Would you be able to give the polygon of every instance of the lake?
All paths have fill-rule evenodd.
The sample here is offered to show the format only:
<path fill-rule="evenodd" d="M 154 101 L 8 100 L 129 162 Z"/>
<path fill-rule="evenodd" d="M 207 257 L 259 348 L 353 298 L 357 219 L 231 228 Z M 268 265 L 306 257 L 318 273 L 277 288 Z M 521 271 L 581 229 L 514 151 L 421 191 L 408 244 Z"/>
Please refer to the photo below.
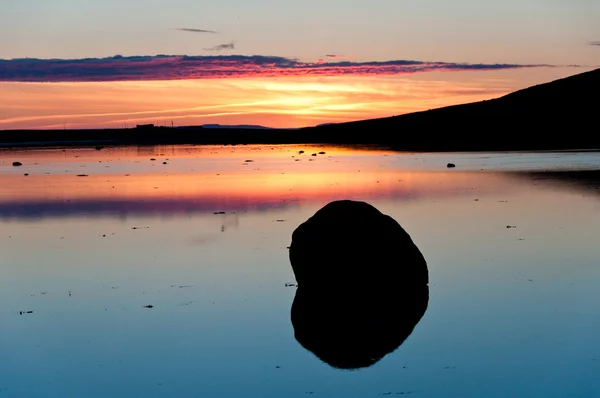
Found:
<path fill-rule="evenodd" d="M 600 397 L 600 288 L 600 152 L 402 153 L 379 149 L 304 145 L 300 146 L 170 146 L 87 149 L 0 150 L 0 397 L 379 397 Z M 296 341 L 289 313 L 297 290 L 288 254 L 292 232 L 328 202 L 340 199 L 363 200 L 396 219 L 410 235 L 427 261 L 430 282 L 427 309 L 403 344 L 371 366 L 348 371 L 330 366 Z"/>

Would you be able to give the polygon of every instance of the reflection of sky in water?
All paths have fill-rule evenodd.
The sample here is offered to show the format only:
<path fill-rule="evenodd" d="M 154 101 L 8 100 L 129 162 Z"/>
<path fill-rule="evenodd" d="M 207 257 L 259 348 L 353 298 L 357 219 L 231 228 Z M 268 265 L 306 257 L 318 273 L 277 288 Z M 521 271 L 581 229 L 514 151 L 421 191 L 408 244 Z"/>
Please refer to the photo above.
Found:
<path fill-rule="evenodd" d="M 310 148 L 299 163 L 293 159 L 300 147 L 282 147 L 259 151 L 254 147 L 227 147 L 236 152 L 225 156 L 224 149 L 211 148 L 199 158 L 195 148 L 156 148 L 137 154 L 135 150 L 3 152 L 0 161 L 0 300 L 0 318 L 0 397 L 200 396 L 205 397 L 373 397 L 390 392 L 432 397 L 481 396 L 600 396 L 600 344 L 594 335 L 600 326 L 598 249 L 599 202 L 595 192 L 576 185 L 547 183 L 536 178 L 487 171 L 542 170 L 556 167 L 585 168 L 599 160 L 595 153 L 559 155 L 407 154 L 356 152 L 331 148 Z M 429 308 L 405 344 L 371 368 L 353 372 L 336 371 L 321 362 L 295 342 L 289 313 L 295 290 L 284 285 L 294 281 L 287 255 L 292 230 L 328 201 L 347 197 L 365 199 L 400 222 L 415 240 L 428 262 L 431 284 Z M 24 162 L 22 169 L 9 166 L 15 159 Z M 327 151 L 309 163 L 311 152 Z M 458 164 L 455 170 L 445 169 L 449 160 Z M 34 314 L 18 315 L 21 310 L 33 310 Z"/>

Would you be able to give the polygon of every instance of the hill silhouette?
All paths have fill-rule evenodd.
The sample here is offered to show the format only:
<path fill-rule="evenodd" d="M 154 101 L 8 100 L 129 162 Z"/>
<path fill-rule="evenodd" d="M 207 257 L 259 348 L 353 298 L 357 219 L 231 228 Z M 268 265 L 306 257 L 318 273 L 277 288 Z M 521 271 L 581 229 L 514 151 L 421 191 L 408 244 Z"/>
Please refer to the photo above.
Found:
<path fill-rule="evenodd" d="M 137 129 L 47 130 L 14 130 L 0 131 L 0 146 L 23 146 L 68 145 L 87 146 L 97 144 L 124 145 L 194 144 L 373 144 L 399 150 L 430 151 L 466 151 L 600 149 L 600 139 L 597 124 L 600 87 L 600 69 L 591 71 L 517 91 L 496 99 L 383 118 L 335 124 L 328 124 L 298 129 L 260 129 L 243 126 L 227 128 L 206 126 L 195 126 L 175 128 L 157 127 Z"/>
<path fill-rule="evenodd" d="M 329 138 L 337 142 L 372 143 L 388 144 L 400 149 L 417 150 L 524 150 L 600 148 L 600 137 L 597 133 L 598 113 L 600 101 L 600 69 L 591 71 L 517 91 L 496 99 L 441 108 L 397 116 L 317 127 L 310 133 Z"/>

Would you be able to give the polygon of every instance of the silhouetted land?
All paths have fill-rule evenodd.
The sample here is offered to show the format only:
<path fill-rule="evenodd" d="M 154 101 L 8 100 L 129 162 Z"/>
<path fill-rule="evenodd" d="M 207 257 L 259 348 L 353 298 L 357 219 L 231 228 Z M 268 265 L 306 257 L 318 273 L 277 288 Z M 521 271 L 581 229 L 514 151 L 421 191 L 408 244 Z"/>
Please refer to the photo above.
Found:
<path fill-rule="evenodd" d="M 330 137 L 343 137 L 354 142 L 368 141 L 387 144 L 398 149 L 413 150 L 451 150 L 455 151 L 470 150 L 548 150 L 571 149 L 600 149 L 600 136 L 598 132 L 598 118 L 600 111 L 600 68 L 592 71 L 518 91 L 497 99 L 386 118 L 320 127 L 324 135 Z"/>
<path fill-rule="evenodd" d="M 106 144 L 116 145 L 147 144 L 281 144 L 304 143 L 341 144 L 376 144 L 400 150 L 435 151 L 596 149 L 600 149 L 600 136 L 597 125 L 600 104 L 600 69 L 518 91 L 497 99 L 384 118 L 328 125 L 291 130 L 283 129 L 205 128 L 199 127 L 171 128 L 79 130 L 16 130 L 0 132 L 0 144 L 7 146 L 73 145 L 80 146 Z"/>

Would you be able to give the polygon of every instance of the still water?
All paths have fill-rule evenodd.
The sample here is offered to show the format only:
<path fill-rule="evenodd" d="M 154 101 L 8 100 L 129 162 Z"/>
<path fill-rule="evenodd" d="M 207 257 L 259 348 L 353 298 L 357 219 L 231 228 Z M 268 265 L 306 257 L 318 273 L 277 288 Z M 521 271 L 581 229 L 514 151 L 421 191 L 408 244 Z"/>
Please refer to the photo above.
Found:
<path fill-rule="evenodd" d="M 600 152 L 483 153 L 411 153 L 319 146 L 178 146 L 89 149 L 2 150 L 0 160 L 0 397 L 367 397 L 390 396 L 437 397 L 600 397 L 600 264 L 600 172 L 579 170 L 600 170 Z M 335 199 L 365 200 L 402 224 L 425 257 L 429 273 L 429 301 L 424 315 L 401 346 L 370 367 L 344 371 L 326 364 L 296 341 L 289 313 L 297 290 L 288 255 L 292 232 L 324 205 Z"/>

